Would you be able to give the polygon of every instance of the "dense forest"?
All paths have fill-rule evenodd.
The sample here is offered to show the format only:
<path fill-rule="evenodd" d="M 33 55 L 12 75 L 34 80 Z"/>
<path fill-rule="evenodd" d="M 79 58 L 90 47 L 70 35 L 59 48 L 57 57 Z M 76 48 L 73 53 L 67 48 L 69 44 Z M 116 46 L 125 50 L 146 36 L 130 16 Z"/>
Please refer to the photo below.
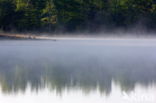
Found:
<path fill-rule="evenodd" d="M 95 31 L 99 29 L 103 29 L 122 28 L 126 29 L 129 28 L 133 27 L 139 24 L 139 25 L 143 26 L 148 29 L 153 30 L 156 28 L 156 0 L 0 0 L 0 30 L 3 31 L 50 31 L 50 32 L 62 30 L 63 31 L 81 31 L 88 30 Z"/>

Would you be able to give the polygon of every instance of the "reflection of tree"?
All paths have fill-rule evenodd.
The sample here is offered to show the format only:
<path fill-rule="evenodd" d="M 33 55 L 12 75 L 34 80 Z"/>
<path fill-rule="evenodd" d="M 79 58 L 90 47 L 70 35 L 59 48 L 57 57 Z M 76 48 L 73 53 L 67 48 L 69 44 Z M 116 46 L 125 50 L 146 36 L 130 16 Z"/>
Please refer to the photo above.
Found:
<path fill-rule="evenodd" d="M 52 90 L 56 90 L 58 93 L 62 93 L 63 90 L 68 89 L 78 88 L 82 90 L 86 93 L 89 93 L 90 91 L 95 90 L 98 88 L 101 93 L 105 93 L 108 94 L 111 92 L 112 78 L 113 79 L 121 85 L 122 90 L 127 91 L 134 89 L 136 83 L 140 83 L 144 85 L 147 85 L 151 83 L 156 81 L 156 70 L 153 68 L 148 68 L 149 71 L 147 76 L 146 73 L 145 69 L 143 69 L 139 67 L 134 70 L 136 71 L 130 70 L 134 68 L 133 67 L 133 66 L 126 67 L 122 67 L 117 65 L 113 68 L 104 63 L 101 65 L 99 65 L 103 63 L 99 61 L 96 62 L 92 60 L 89 60 L 75 63 L 73 60 L 73 64 L 64 63 L 60 62 L 55 62 L 49 59 L 50 60 L 42 59 L 35 59 L 35 63 L 32 62 L 32 60 L 23 60 L 15 58 L 7 58 L 9 59 L 4 61 L 0 59 L 0 82 L 3 92 L 9 93 L 12 92 L 17 92 L 20 90 L 25 91 L 27 87 L 28 83 L 31 86 L 32 90 L 38 90 L 41 88 L 45 88 L 43 87 L 48 86 L 48 88 Z M 9 61 L 6 64 L 5 61 Z"/>

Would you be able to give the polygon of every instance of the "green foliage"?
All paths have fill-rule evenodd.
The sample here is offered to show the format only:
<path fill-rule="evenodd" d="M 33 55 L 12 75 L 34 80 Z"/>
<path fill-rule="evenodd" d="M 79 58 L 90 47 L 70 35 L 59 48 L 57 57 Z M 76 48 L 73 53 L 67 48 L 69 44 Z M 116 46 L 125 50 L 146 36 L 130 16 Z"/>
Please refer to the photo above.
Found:
<path fill-rule="evenodd" d="M 143 21 L 144 26 L 148 27 L 153 29 L 156 28 L 156 1 L 154 0 L 0 0 L 0 29 L 5 30 L 9 30 L 14 29 L 18 31 L 29 30 L 47 30 L 46 28 L 53 31 L 58 28 L 64 28 L 64 30 L 71 31 L 87 29 L 87 28 L 92 29 L 96 27 L 102 26 L 109 27 L 127 27 L 135 25 L 138 22 Z"/>
<path fill-rule="evenodd" d="M 46 3 L 45 7 L 42 11 L 42 16 L 41 20 L 42 24 L 45 28 L 48 28 L 48 30 L 51 30 L 55 28 L 55 25 L 57 25 L 57 12 L 55 6 L 53 2 L 53 0 L 47 0 Z"/>

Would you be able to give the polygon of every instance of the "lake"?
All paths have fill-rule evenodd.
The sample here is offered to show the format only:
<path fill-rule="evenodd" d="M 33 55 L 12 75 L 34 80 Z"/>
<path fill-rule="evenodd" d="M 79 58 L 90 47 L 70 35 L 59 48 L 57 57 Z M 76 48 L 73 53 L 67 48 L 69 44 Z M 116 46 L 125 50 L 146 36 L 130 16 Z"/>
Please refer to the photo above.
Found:
<path fill-rule="evenodd" d="M 154 39 L 101 39 L 83 40 L 79 39 L 75 40 L 66 39 L 64 40 L 55 40 L 57 41 L 49 40 L 1 40 L 0 43 L 0 103 L 156 103 L 156 40 Z"/>

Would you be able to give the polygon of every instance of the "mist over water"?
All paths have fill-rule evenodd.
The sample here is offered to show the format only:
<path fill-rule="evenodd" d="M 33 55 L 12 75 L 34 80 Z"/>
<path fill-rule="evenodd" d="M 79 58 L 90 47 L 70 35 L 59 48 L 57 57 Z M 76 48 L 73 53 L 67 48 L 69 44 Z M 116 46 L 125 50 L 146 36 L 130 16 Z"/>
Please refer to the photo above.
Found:
<path fill-rule="evenodd" d="M 122 103 L 129 103 L 133 102 L 142 103 L 154 103 L 156 100 L 154 95 L 156 92 L 156 39 L 147 40 L 149 39 L 138 39 L 140 40 L 132 39 L 122 39 L 92 40 L 82 40 L 57 40 L 56 41 L 50 40 L 36 40 L 38 41 L 30 40 L 26 41 L 26 40 L 21 41 L 15 40 L 8 41 L 6 40 L 0 41 L 0 88 L 1 86 L 0 98 L 5 99 L 1 97 L 5 94 L 13 94 L 17 95 L 19 92 L 23 92 L 23 97 L 30 94 L 37 98 L 37 95 L 33 94 L 38 92 L 38 96 L 46 95 L 48 100 L 48 92 L 52 95 L 57 98 L 57 94 L 68 97 L 63 98 L 64 102 L 58 100 L 52 101 L 57 103 L 72 103 L 72 98 L 71 101 L 65 101 L 73 96 L 72 95 L 83 100 L 87 103 L 94 102 L 90 101 L 92 96 L 98 101 L 100 101 L 96 103 L 102 103 L 103 100 L 109 103 L 115 103 L 116 99 Z M 83 101 L 81 101 L 74 102 L 79 103 Z M 86 93 L 88 95 L 85 98 Z M 151 97 L 147 97 L 148 94 Z"/>

